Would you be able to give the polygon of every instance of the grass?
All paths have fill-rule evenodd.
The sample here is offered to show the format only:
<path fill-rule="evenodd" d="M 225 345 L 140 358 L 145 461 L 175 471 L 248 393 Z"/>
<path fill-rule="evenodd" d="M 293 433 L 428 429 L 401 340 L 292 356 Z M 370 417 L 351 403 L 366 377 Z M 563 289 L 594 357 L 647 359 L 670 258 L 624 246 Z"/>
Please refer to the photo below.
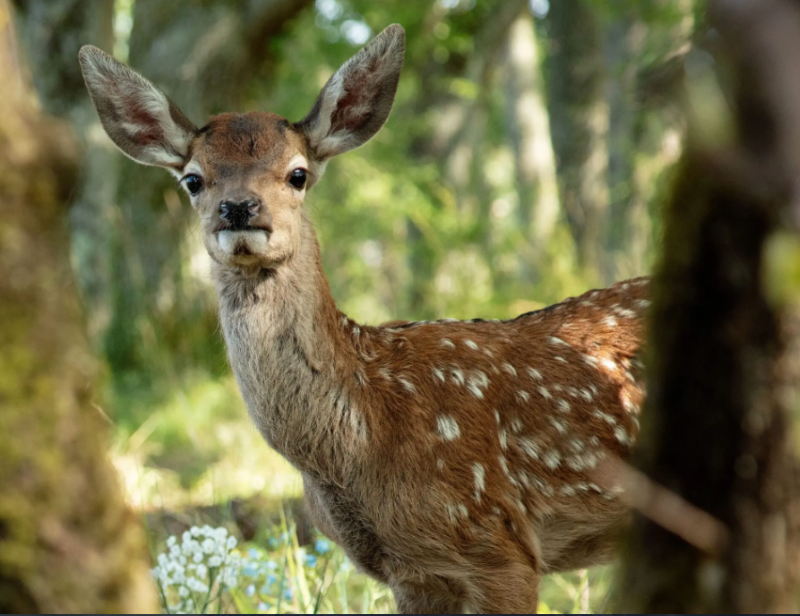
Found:
<path fill-rule="evenodd" d="M 218 579 L 207 583 L 209 590 L 192 605 L 190 611 L 237 613 L 392 613 L 395 608 L 390 590 L 356 571 L 341 549 L 311 532 L 280 502 L 299 498 L 302 488 L 300 477 L 280 456 L 267 447 L 251 423 L 231 376 L 211 380 L 195 374 L 170 387 L 171 393 L 140 398 L 132 386 L 110 400 L 111 408 L 124 409 L 124 416 L 115 418 L 116 438 L 112 455 L 133 506 L 144 513 L 155 565 L 160 553 L 169 552 L 169 536 L 182 534 L 189 526 L 208 524 L 225 527 L 239 541 L 234 551 L 242 561 L 235 586 L 222 588 Z M 549 576 L 542 581 L 539 608 L 541 613 L 600 613 L 606 609 L 606 599 L 613 576 L 609 567 Z M 250 513 L 246 524 L 242 524 L 242 512 L 234 512 L 230 504 L 234 498 L 245 498 L 259 495 L 258 510 Z M 177 589 L 162 589 L 163 606 L 176 605 Z M 157 512 L 169 512 L 167 518 Z"/>

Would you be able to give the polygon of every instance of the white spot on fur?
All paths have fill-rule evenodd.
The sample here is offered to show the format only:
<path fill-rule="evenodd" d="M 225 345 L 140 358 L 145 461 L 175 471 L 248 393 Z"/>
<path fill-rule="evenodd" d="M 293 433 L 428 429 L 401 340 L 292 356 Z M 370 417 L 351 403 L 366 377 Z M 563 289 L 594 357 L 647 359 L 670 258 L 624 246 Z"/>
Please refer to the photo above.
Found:
<path fill-rule="evenodd" d="M 379 374 L 384 378 L 387 380 L 392 380 L 393 377 L 391 371 L 384 367 L 379 369 Z"/>
<path fill-rule="evenodd" d="M 501 449 L 506 451 L 507 447 L 507 433 L 505 429 L 501 429 L 498 434 Z"/>
<path fill-rule="evenodd" d="M 591 453 L 581 456 L 575 456 L 567 459 L 566 464 L 572 471 L 581 471 L 595 468 L 598 460 L 597 456 Z"/>
<path fill-rule="evenodd" d="M 528 392 L 523 390 L 517 390 L 516 394 L 524 403 L 528 403 L 530 399 L 530 396 Z"/>
<path fill-rule="evenodd" d="M 452 524 L 457 524 L 460 519 L 468 519 L 468 511 L 466 507 L 462 504 L 458 504 L 454 505 L 449 504 L 445 506 L 449 518 Z"/>
<path fill-rule="evenodd" d="M 490 382 L 488 376 L 483 372 L 479 370 L 475 370 L 471 378 L 477 383 L 480 388 L 487 389 Z"/>
<path fill-rule="evenodd" d="M 576 494 L 575 490 L 572 486 L 568 485 L 563 485 L 560 489 L 561 494 L 567 496 L 572 496 Z"/>
<path fill-rule="evenodd" d="M 485 491 L 485 470 L 482 464 L 478 463 L 474 463 L 472 467 L 474 478 L 475 488 L 474 499 L 479 503 L 481 499 L 481 493 Z"/>
<path fill-rule="evenodd" d="M 531 439 L 523 437 L 518 440 L 518 446 L 521 451 L 531 458 L 535 460 L 539 459 L 539 449 L 535 443 Z"/>
<path fill-rule="evenodd" d="M 626 432 L 622 426 L 615 426 L 614 433 L 615 437 L 621 444 L 625 445 L 629 445 L 633 443 L 633 441 L 629 434 Z"/>
<path fill-rule="evenodd" d="M 640 299 L 635 302 L 636 307 L 640 309 L 646 309 L 651 305 L 651 301 L 646 299 Z"/>
<path fill-rule="evenodd" d="M 451 370 L 451 376 L 454 381 L 458 384 L 463 386 L 465 384 L 465 380 L 463 372 L 459 368 L 455 368 Z"/>
<path fill-rule="evenodd" d="M 609 316 L 604 317 L 601 322 L 605 325 L 609 327 L 615 327 L 618 325 L 617 321 L 614 317 L 609 315 Z"/>
<path fill-rule="evenodd" d="M 555 356 L 555 360 L 560 362 L 563 363 L 568 363 L 567 360 L 560 356 Z"/>
<path fill-rule="evenodd" d="M 440 472 L 444 470 L 445 466 L 445 462 L 443 459 L 439 458 L 438 460 L 437 458 L 437 467 Z"/>
<path fill-rule="evenodd" d="M 566 400 L 562 399 L 558 399 L 557 406 L 558 410 L 565 413 L 569 412 L 571 410 L 571 406 L 570 405 Z"/>
<path fill-rule="evenodd" d="M 543 460 L 545 464 L 549 469 L 553 470 L 559 467 L 561 459 L 559 452 L 555 451 L 550 451 L 543 456 Z"/>
<path fill-rule="evenodd" d="M 475 342 L 470 339 L 466 339 L 463 341 L 466 346 L 474 350 L 478 350 L 478 346 Z"/>
<path fill-rule="evenodd" d="M 516 418 L 512 421 L 511 426 L 512 431 L 514 434 L 518 434 L 522 431 L 523 425 L 519 418 Z"/>
<path fill-rule="evenodd" d="M 510 472 L 507 462 L 506 458 L 501 455 L 498 459 L 501 467 L 504 473 L 513 485 L 518 485 L 516 480 Z"/>
<path fill-rule="evenodd" d="M 589 355 L 583 355 L 582 359 L 586 363 L 594 367 L 597 367 L 598 363 L 598 359 L 594 357 Z"/>
<path fill-rule="evenodd" d="M 618 368 L 617 364 L 613 361 L 607 358 L 603 357 L 600 361 L 601 364 L 610 371 L 616 371 Z"/>
<path fill-rule="evenodd" d="M 569 344 L 565 342 L 561 339 L 557 337 L 552 336 L 548 338 L 549 343 L 553 345 L 557 345 L 570 346 Z"/>
<path fill-rule="evenodd" d="M 538 389 L 539 392 L 545 399 L 550 400 L 552 399 L 552 396 L 548 390 L 548 389 L 543 386 L 539 386 Z"/>
<path fill-rule="evenodd" d="M 627 395 L 623 393 L 620 397 L 623 407 L 630 414 L 634 414 L 639 412 L 639 407 L 633 403 Z"/>
<path fill-rule="evenodd" d="M 355 326 L 352 331 L 352 335 L 356 338 L 358 338 L 360 334 L 361 329 L 357 326 Z"/>
<path fill-rule="evenodd" d="M 447 348 L 455 349 L 456 345 L 451 340 L 447 338 L 443 338 L 440 342 L 440 346 Z"/>
<path fill-rule="evenodd" d="M 551 417 L 550 420 L 551 423 L 556 429 L 562 435 L 567 433 L 568 429 L 567 425 L 559 420 L 555 418 Z"/>
<path fill-rule="evenodd" d="M 456 420 L 449 416 L 442 415 L 437 418 L 437 431 L 441 438 L 448 441 L 454 440 L 460 436 L 460 430 Z"/>
<path fill-rule="evenodd" d="M 532 378 L 536 380 L 542 380 L 542 376 L 540 372 L 534 368 L 528 366 L 527 371 L 528 373 L 531 377 Z"/>
<path fill-rule="evenodd" d="M 503 369 L 507 372 L 514 377 L 517 377 L 517 372 L 515 368 L 509 363 L 505 361 L 502 365 Z"/>
<path fill-rule="evenodd" d="M 480 388 L 479 383 L 474 380 L 471 377 L 467 385 L 467 389 L 478 399 L 483 399 L 484 395 Z"/>
<path fill-rule="evenodd" d="M 617 426 L 617 421 L 614 417 L 599 410 L 595 409 L 593 413 L 595 416 L 602 419 L 609 424 L 613 426 Z"/>
<path fill-rule="evenodd" d="M 406 378 L 402 376 L 398 376 L 397 379 L 402 385 L 405 389 L 411 393 L 417 393 L 416 386 Z"/>
<path fill-rule="evenodd" d="M 499 424 L 500 422 L 500 415 L 498 411 L 496 410 L 494 410 L 494 415 L 497 423 Z"/>
<path fill-rule="evenodd" d="M 588 402 L 592 401 L 593 399 L 592 393 L 589 390 L 585 389 L 581 389 L 580 392 L 584 399 Z"/>
<path fill-rule="evenodd" d="M 435 381 L 437 379 L 443 383 L 447 382 L 446 381 L 446 378 L 442 370 L 438 368 L 433 368 L 432 371 L 433 377 Z"/>

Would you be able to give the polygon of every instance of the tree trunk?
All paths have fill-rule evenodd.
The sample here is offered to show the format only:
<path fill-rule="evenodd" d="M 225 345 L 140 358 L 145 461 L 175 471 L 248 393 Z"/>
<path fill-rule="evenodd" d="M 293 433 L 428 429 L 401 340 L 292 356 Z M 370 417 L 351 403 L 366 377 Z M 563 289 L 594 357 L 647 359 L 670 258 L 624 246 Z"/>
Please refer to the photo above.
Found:
<path fill-rule="evenodd" d="M 510 27 L 527 6 L 526 0 L 495 1 L 482 7 L 487 18 L 472 21 L 472 31 L 462 33 L 474 39 L 474 51 L 469 56 L 442 64 L 432 54 L 427 64 L 420 70 L 421 80 L 414 117 L 420 120 L 428 119 L 427 124 L 412 142 L 410 155 L 413 159 L 423 161 L 436 160 L 442 175 L 455 189 L 459 199 L 464 197 L 463 189 L 470 191 L 477 186 L 482 191 L 485 187 L 485 179 L 458 177 L 459 170 L 465 175 L 473 173 L 478 167 L 480 156 L 473 153 L 477 134 L 474 123 L 480 120 L 487 103 L 485 93 L 490 87 L 493 66 L 503 49 Z M 415 222 L 410 219 L 407 224 L 410 280 L 408 291 L 408 309 L 418 318 L 434 318 L 435 314 L 431 286 L 439 264 L 438 257 Z M 449 83 L 455 78 L 460 78 L 477 84 L 482 94 L 467 102 L 453 93 Z M 438 2 L 432 8 L 424 28 L 426 36 L 432 38 L 436 24 L 443 19 L 444 12 Z M 478 203 L 476 215 L 486 203 Z M 478 235 L 485 237 L 487 229 L 483 228 Z M 490 221 L 477 221 L 487 227 Z M 466 200 L 475 202 L 468 193 Z"/>
<path fill-rule="evenodd" d="M 535 272 L 542 266 L 541 257 L 546 253 L 548 245 L 557 223 L 560 209 L 549 119 L 544 99 L 537 42 L 532 16 L 524 11 L 511 26 L 507 39 L 506 58 L 506 118 L 508 139 L 514 154 L 516 183 L 518 198 L 517 219 L 523 236 L 532 249 L 528 251 L 534 258 L 523 264 L 522 273 L 528 283 L 535 282 Z"/>
<path fill-rule="evenodd" d="M 41 117 L 23 84 L 12 33 L 8 3 L 0 0 L 0 77 L 5 88 L 0 103 L 0 196 L 4 212 L 0 225 L 0 423 L 0 609 L 3 613 L 112 612 L 145 612 L 157 610 L 155 590 L 147 568 L 144 538 L 134 516 L 126 507 L 112 466 L 105 453 L 105 422 L 89 400 L 88 383 L 92 380 L 93 364 L 82 330 L 82 319 L 70 269 L 64 205 L 77 179 L 77 153 L 63 126 Z"/>
<path fill-rule="evenodd" d="M 561 202 L 577 245 L 580 262 L 591 276 L 598 278 L 597 266 L 600 262 L 608 203 L 606 172 L 608 164 L 605 137 L 608 126 L 608 113 L 604 98 L 604 65 L 601 29 L 595 10 L 587 0 L 560 0 L 551 3 L 548 15 L 550 30 L 548 62 L 548 99 L 553 145 L 555 151 Z"/>
<path fill-rule="evenodd" d="M 639 446 L 642 468 L 651 478 L 720 521 L 728 530 L 701 550 L 645 519 L 636 519 L 630 540 L 620 595 L 622 611 L 663 613 L 712 612 L 750 613 L 796 611 L 798 562 L 798 475 L 789 420 L 800 399 L 800 348 L 797 295 L 790 303 L 774 290 L 788 283 L 766 275 L 775 267 L 774 243 L 788 237 L 798 252 L 797 179 L 800 175 L 800 92 L 796 60 L 800 55 L 800 5 L 789 0 L 748 0 L 710 3 L 709 22 L 721 35 L 719 64 L 728 70 L 717 75 L 701 56 L 687 83 L 693 117 L 687 147 L 665 222 L 664 257 L 656 275 L 650 339 L 646 423 Z M 732 81 L 733 112 L 716 85 L 720 75 Z M 788 222 L 792 233 L 780 230 Z"/>

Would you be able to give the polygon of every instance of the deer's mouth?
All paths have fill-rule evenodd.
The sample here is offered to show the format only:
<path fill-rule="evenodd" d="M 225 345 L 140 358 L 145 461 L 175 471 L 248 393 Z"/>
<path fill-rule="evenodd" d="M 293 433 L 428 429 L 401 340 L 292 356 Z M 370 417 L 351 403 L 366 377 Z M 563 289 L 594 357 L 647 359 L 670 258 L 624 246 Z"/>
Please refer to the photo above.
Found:
<path fill-rule="evenodd" d="M 267 249 L 269 240 L 269 232 L 265 229 L 253 227 L 242 230 L 221 229 L 217 234 L 217 240 L 221 249 L 228 255 L 242 257 L 259 255 L 265 253 Z"/>

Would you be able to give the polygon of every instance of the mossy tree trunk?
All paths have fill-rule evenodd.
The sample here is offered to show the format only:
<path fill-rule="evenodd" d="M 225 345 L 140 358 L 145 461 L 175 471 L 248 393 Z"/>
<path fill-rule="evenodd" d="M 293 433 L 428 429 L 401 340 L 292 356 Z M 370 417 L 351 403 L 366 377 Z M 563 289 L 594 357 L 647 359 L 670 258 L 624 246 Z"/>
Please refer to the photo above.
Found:
<path fill-rule="evenodd" d="M 645 519 L 636 519 L 629 543 L 620 597 L 622 611 L 663 613 L 710 612 L 752 613 L 797 611 L 798 521 L 798 477 L 789 418 L 797 410 L 800 379 L 796 296 L 776 292 L 787 280 L 768 275 L 775 268 L 776 241 L 796 247 L 777 259 L 778 266 L 800 254 L 797 181 L 800 176 L 800 72 L 800 3 L 784 0 L 710 2 L 709 23 L 721 36 L 716 66 L 706 54 L 695 56 L 687 85 L 692 116 L 687 147 L 666 216 L 663 260 L 656 274 L 650 338 L 647 414 L 640 446 L 641 466 L 648 476 L 723 523 L 727 531 L 703 551 Z M 718 85 L 721 80 L 731 88 L 726 98 Z"/>
<path fill-rule="evenodd" d="M 155 590 L 148 574 L 143 533 L 125 504 L 105 448 L 106 426 L 100 412 L 91 406 L 89 388 L 94 367 L 83 332 L 83 324 L 69 265 L 65 202 L 77 179 L 77 153 L 63 127 L 41 116 L 29 91 L 24 87 L 7 1 L 0 0 L 0 79 L 5 87 L 0 102 L 0 193 L 3 214 L 0 220 L 0 453 L 0 613 L 67 612 L 145 612 L 157 609 Z"/>

